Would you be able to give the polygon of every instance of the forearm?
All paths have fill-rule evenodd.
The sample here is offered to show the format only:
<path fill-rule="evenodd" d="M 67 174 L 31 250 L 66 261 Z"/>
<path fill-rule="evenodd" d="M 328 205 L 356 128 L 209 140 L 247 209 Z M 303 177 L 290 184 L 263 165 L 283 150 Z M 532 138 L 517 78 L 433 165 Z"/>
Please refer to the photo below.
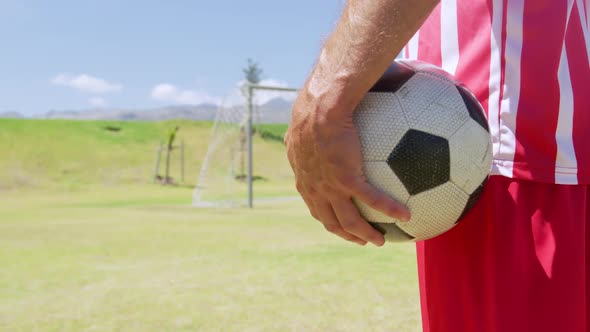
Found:
<path fill-rule="evenodd" d="M 349 0 L 333 34 L 329 37 L 320 54 L 318 61 L 303 90 L 304 94 L 311 99 L 322 101 L 324 105 L 320 106 L 324 111 L 343 112 L 351 112 L 365 94 L 383 73 L 403 47 L 418 29 L 438 2 L 437 0 Z"/>
<path fill-rule="evenodd" d="M 412 214 L 405 206 L 369 183 L 364 173 L 360 142 L 353 123 L 353 111 L 360 100 L 385 71 L 394 58 L 420 26 L 439 0 L 348 0 L 342 17 L 321 52 L 318 62 L 294 103 L 290 125 L 285 141 L 290 164 L 296 176 L 296 188 L 301 194 L 313 217 L 321 222 L 327 230 L 345 239 L 363 245 L 370 241 L 380 247 L 384 242 L 384 236 L 364 220 L 353 203 L 353 198 L 363 202 L 372 208 L 398 220 L 409 220 Z"/>

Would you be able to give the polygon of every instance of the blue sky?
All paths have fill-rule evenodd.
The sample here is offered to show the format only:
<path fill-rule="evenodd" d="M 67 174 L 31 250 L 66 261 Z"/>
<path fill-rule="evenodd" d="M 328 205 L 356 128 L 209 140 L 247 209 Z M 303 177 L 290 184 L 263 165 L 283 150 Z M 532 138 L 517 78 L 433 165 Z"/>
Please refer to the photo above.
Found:
<path fill-rule="evenodd" d="M 262 66 L 264 73 L 263 77 L 271 82 L 299 86 L 303 83 L 327 34 L 333 29 L 343 6 L 343 0 L 309 0 L 287 1 L 253 0 L 246 1 L 122 0 L 56 0 L 52 1 L 2 0 L 0 4 L 0 111 L 17 111 L 27 115 L 43 113 L 49 110 L 84 109 L 96 107 L 145 108 L 181 103 L 218 102 L 228 95 L 235 97 L 237 84 L 243 77 L 242 70 L 247 58 L 252 58 Z"/>

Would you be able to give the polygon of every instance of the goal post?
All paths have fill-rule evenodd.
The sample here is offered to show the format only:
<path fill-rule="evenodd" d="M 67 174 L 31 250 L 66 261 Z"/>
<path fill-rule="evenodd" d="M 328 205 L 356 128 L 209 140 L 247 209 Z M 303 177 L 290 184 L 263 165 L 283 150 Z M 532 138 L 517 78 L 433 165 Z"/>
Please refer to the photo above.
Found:
<path fill-rule="evenodd" d="M 244 83 L 235 93 L 229 96 L 219 105 L 212 126 L 207 149 L 202 161 L 193 196 L 193 205 L 197 207 L 234 207 L 239 206 L 252 208 L 257 201 L 269 201 L 293 199 L 293 195 L 284 190 L 292 175 L 284 150 L 278 143 L 286 125 L 290 118 L 292 103 L 298 89 L 283 86 L 279 82 L 276 87 L 272 81 L 268 82 L 261 84 Z M 260 193 L 254 193 L 254 181 L 260 181 Z"/>
<path fill-rule="evenodd" d="M 247 125 L 247 174 L 248 196 L 248 207 L 253 208 L 253 146 L 252 142 L 253 130 L 253 96 L 256 90 L 278 91 L 289 92 L 295 92 L 298 90 L 294 88 L 259 85 L 250 83 L 246 83 L 243 87 L 246 97 Z"/>

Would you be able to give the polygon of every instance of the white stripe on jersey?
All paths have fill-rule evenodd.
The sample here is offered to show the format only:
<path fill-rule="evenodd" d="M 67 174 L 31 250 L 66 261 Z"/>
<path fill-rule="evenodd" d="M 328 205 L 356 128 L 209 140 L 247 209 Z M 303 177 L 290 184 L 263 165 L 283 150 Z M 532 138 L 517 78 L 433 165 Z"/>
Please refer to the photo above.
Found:
<path fill-rule="evenodd" d="M 418 56 L 419 35 L 419 30 L 418 32 L 416 32 L 414 36 L 411 38 L 406 47 L 408 48 L 408 58 L 413 60 L 417 60 Z"/>
<path fill-rule="evenodd" d="M 590 38 L 588 21 L 589 19 L 583 3 L 584 0 L 577 0 L 576 2 L 582 28 L 582 30 L 585 42 L 587 56 L 588 58 L 589 63 L 590 61 Z"/>
<path fill-rule="evenodd" d="M 573 137 L 574 101 L 573 90 L 571 80 L 565 40 L 564 40 L 562 48 L 558 70 L 558 79 L 560 94 L 560 99 L 558 120 L 556 134 L 557 151 L 556 160 L 555 182 L 563 184 L 577 184 L 577 172 L 566 172 L 567 169 L 575 170 L 577 167 Z M 573 0 L 569 0 L 566 23 L 566 30 L 563 32 L 566 33 L 573 4 Z"/>
<path fill-rule="evenodd" d="M 573 126 L 574 110 L 573 91 L 571 83 L 570 73 L 565 44 L 565 42 L 562 49 L 558 72 L 558 78 L 560 93 L 560 99 L 559 114 L 556 135 L 557 150 L 555 179 L 556 183 L 565 184 L 577 184 L 577 176 L 572 176 L 578 172 L 566 173 L 565 169 L 576 169 L 577 165 L 573 140 Z"/>
<path fill-rule="evenodd" d="M 523 30 L 524 0 L 507 0 L 507 9 L 510 14 L 506 18 L 506 27 L 507 35 L 504 53 L 505 60 L 503 94 L 500 111 L 500 138 L 499 136 L 500 149 L 498 154 L 494 158 L 501 160 L 503 165 L 499 170 L 502 175 L 513 177 L 513 162 L 516 149 L 516 139 L 515 135 L 517 114 L 519 104 L 521 77 L 521 59 L 523 39 Z"/>
<path fill-rule="evenodd" d="M 501 80 L 501 68 L 502 46 L 502 24 L 503 2 L 501 1 L 494 1 L 492 11 L 491 34 L 490 38 L 491 44 L 490 69 L 489 89 L 488 110 L 488 120 L 493 143 L 493 147 L 494 155 L 498 155 L 499 151 L 499 110 L 500 102 Z"/>
<path fill-rule="evenodd" d="M 460 53 L 459 48 L 457 13 L 457 0 L 441 1 L 441 45 L 442 67 L 443 69 L 453 75 L 455 75 L 459 60 Z"/>

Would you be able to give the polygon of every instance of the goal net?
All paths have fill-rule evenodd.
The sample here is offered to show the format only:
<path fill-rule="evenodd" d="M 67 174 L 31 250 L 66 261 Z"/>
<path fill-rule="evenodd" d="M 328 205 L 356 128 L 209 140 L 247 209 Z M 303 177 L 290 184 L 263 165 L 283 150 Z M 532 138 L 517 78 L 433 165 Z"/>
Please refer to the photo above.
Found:
<path fill-rule="evenodd" d="M 293 177 L 286 157 L 282 139 L 290 117 L 291 106 L 296 94 L 294 89 L 272 86 L 247 85 L 245 91 L 244 103 L 236 104 L 225 102 L 219 106 L 212 128 L 207 151 L 203 159 L 193 197 L 193 205 L 199 207 L 218 207 L 251 206 L 254 192 L 257 200 L 268 200 L 284 198 L 293 195 Z M 248 157 L 252 156 L 250 169 Z M 250 127 L 252 135 L 248 135 Z"/>

